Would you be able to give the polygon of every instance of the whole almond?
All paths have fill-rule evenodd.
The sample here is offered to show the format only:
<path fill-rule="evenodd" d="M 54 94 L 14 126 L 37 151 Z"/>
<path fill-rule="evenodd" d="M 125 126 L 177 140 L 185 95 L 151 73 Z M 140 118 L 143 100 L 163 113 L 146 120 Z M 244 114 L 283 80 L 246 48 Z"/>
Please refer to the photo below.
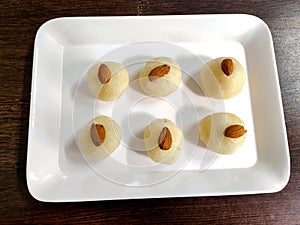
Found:
<path fill-rule="evenodd" d="M 226 128 L 224 132 L 224 136 L 230 138 L 238 138 L 244 135 L 244 134 L 248 131 L 244 129 L 244 126 L 236 124 L 237 125 L 232 125 Z"/>
<path fill-rule="evenodd" d="M 229 76 L 233 73 L 234 67 L 233 61 L 231 59 L 227 58 L 223 60 L 221 64 L 221 68 L 224 73 L 225 73 L 225 75 Z"/>
<path fill-rule="evenodd" d="M 103 84 L 104 84 L 108 83 L 111 77 L 111 72 L 108 66 L 104 64 L 101 64 L 98 70 L 98 74 L 97 74 L 99 81 Z"/>
<path fill-rule="evenodd" d="M 93 123 L 90 128 L 90 135 L 91 139 L 94 144 L 94 145 L 99 146 L 104 142 L 105 136 L 106 134 L 104 126 L 101 124 L 97 124 Z"/>
<path fill-rule="evenodd" d="M 165 64 L 164 65 L 158 66 L 151 70 L 151 71 L 148 76 L 150 81 L 152 81 L 164 76 L 169 73 L 170 70 L 170 66 L 169 66 Z"/>
<path fill-rule="evenodd" d="M 171 148 L 172 144 L 172 137 L 171 133 L 167 127 L 164 127 L 161 132 L 158 139 L 158 144 L 160 148 L 160 149 L 165 150 L 167 150 Z"/>

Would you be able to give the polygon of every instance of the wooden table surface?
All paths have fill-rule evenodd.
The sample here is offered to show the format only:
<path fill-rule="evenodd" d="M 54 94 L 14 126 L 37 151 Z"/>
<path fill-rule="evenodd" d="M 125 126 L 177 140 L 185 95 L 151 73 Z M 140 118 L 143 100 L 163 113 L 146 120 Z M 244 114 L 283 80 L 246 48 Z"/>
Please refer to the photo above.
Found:
<path fill-rule="evenodd" d="M 300 224 L 300 78 L 300 0 L 288 1 L 265 1 L 251 0 L 242 2 L 225 0 L 220 1 L 176 0 L 165 0 L 161 3 L 151 0 L 140 0 L 80 1 L 76 0 L 64 1 L 42 1 L 16 0 L 6 1 L 2 0 L 0 5 L 0 125 L 0 223 L 4 224 L 37 223 L 81 223 L 87 222 L 102 223 L 124 223 L 133 224 L 152 223 L 156 224 L 169 222 L 175 224 L 196 223 L 213 224 L 217 223 L 238 224 Z M 65 16 L 102 16 L 125 15 L 200 14 L 209 14 L 212 13 L 243 13 L 255 15 L 263 19 L 270 27 L 273 37 L 283 103 L 291 158 L 291 177 L 287 186 L 282 192 L 271 194 L 234 196 L 132 200 L 74 203 L 45 203 L 37 201 L 29 194 L 26 182 L 26 164 L 28 129 L 33 53 L 33 42 L 37 29 L 46 21 L 53 18 Z"/>

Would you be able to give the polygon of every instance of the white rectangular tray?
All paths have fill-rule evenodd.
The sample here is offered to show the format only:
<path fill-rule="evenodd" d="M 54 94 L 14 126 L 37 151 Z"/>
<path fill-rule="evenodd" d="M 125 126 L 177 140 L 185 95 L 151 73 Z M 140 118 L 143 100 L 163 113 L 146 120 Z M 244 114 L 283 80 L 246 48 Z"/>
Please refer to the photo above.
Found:
<path fill-rule="evenodd" d="M 38 200 L 50 202 L 169 197 L 190 196 L 208 196 L 242 194 L 268 193 L 281 190 L 288 182 L 290 170 L 289 154 L 277 72 L 271 34 L 266 24 L 255 16 L 238 14 L 234 15 L 149 16 L 145 17 L 95 17 L 61 18 L 48 21 L 37 32 L 34 49 L 34 56 L 27 164 L 27 182 L 30 193 Z M 85 76 L 87 70 L 93 63 L 119 47 L 139 42 L 143 43 L 139 55 L 134 51 L 127 52 L 129 56 L 120 54 L 109 59 L 123 63 L 129 58 L 144 56 L 144 60 L 163 55 L 177 59 L 182 55 L 163 48 L 151 48 L 145 54 L 143 47 L 156 42 L 172 44 L 183 48 L 200 57 L 204 63 L 210 59 L 223 56 L 231 56 L 237 58 L 247 70 L 247 79 L 245 87 L 239 96 L 221 103 L 212 99 L 208 100 L 213 112 L 224 111 L 232 112 L 244 118 L 248 130 L 246 143 L 235 154 L 228 156 L 217 156 L 200 145 L 190 160 L 181 167 L 161 165 L 142 169 L 142 173 L 135 173 L 139 168 L 134 169 L 129 165 L 140 166 L 147 165 L 152 161 L 144 155 L 131 151 L 123 146 L 116 150 L 110 158 L 93 165 L 87 163 L 79 151 L 74 138 L 82 127 L 93 118 L 89 113 L 90 109 L 85 107 L 83 103 L 95 100 L 87 94 L 86 99 L 76 100 L 77 93 L 88 92 Z M 191 92 L 187 94 L 197 106 L 202 107 L 206 104 L 204 99 Z M 112 104 L 105 104 L 96 105 L 96 112 L 109 115 Z M 81 116 L 74 126 L 74 105 Z M 159 112 L 153 113 L 153 117 L 163 117 L 168 108 Z M 215 159 L 201 169 L 199 164 L 207 159 Z M 185 79 L 179 88 L 187 90 Z M 140 69 L 137 65 L 130 73 L 136 73 Z M 206 114 L 199 110 L 200 119 Z M 174 122 L 176 117 L 170 116 Z M 124 165 L 129 167 L 124 170 Z M 101 177 L 101 172 L 106 174 Z"/>

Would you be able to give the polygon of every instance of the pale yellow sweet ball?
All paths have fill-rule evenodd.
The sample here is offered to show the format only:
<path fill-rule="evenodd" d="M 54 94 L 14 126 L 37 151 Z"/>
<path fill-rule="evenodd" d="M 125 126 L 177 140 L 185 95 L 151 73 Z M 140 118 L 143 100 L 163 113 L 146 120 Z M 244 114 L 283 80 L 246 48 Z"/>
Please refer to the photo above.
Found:
<path fill-rule="evenodd" d="M 144 131 L 144 141 L 148 156 L 154 161 L 159 163 L 170 164 L 174 163 L 179 157 L 181 153 L 183 146 L 183 138 L 181 130 L 174 123 L 167 119 L 157 119 L 149 124 Z"/>
<path fill-rule="evenodd" d="M 230 57 L 229 58 L 221 57 L 210 61 L 204 65 L 200 73 L 200 82 L 203 89 L 206 95 L 218 99 L 227 99 L 235 96 L 239 94 L 243 88 L 245 81 L 246 77 L 246 73 L 244 69 L 238 60 L 234 58 Z"/>
<path fill-rule="evenodd" d="M 205 143 L 208 148 L 218 153 L 223 154 L 231 154 L 235 152 L 244 142 L 246 138 L 246 131 L 244 122 L 237 116 L 233 114 L 229 113 L 216 113 L 207 116 L 201 120 L 200 125 L 200 140 Z"/>
<path fill-rule="evenodd" d="M 94 65 L 89 69 L 88 74 L 88 84 L 90 89 L 94 96 L 101 100 L 105 101 L 109 101 L 113 100 L 117 98 L 121 95 L 128 85 L 129 81 L 128 73 L 126 69 L 120 64 L 115 62 L 106 62 L 100 63 Z"/>
<path fill-rule="evenodd" d="M 175 91 L 180 83 L 182 78 L 180 66 L 172 59 L 167 57 L 159 57 L 151 59 L 149 62 L 148 61 L 140 73 L 140 77 L 139 78 L 141 87 L 147 95 L 152 96 L 166 96 Z M 154 73 L 154 69 L 156 69 L 156 73 Z M 149 75 L 151 72 L 153 76 Z"/>
<path fill-rule="evenodd" d="M 110 155 L 119 146 L 121 138 L 121 129 L 119 125 L 111 118 L 106 116 L 98 116 L 92 120 L 79 132 L 78 137 L 78 143 L 82 151 L 90 157 L 100 159 L 104 159 Z"/>

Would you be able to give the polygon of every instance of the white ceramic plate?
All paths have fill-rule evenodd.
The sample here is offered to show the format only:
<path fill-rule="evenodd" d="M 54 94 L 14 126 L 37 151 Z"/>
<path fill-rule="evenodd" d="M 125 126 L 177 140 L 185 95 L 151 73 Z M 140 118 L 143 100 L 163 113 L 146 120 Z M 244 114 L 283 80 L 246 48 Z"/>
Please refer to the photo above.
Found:
<path fill-rule="evenodd" d="M 37 32 L 34 49 L 34 56 L 27 164 L 27 182 L 30 193 L 38 200 L 50 202 L 169 197 L 192 196 L 207 196 L 264 193 L 280 191 L 288 182 L 290 170 L 289 154 L 277 72 L 271 34 L 266 24 L 258 18 L 250 15 L 191 15 L 187 16 L 108 17 L 62 18 L 47 21 Z M 237 58 L 247 70 L 248 78 L 242 92 L 237 96 L 226 101 L 207 98 L 203 95 L 197 85 L 198 74 L 204 63 L 213 58 L 222 56 L 231 56 Z M 244 120 L 247 128 L 247 139 L 241 149 L 229 156 L 218 155 L 206 149 L 198 140 L 198 123 L 205 115 L 221 111 L 235 113 Z M 184 153 L 174 165 L 168 166 L 154 163 L 144 154 L 139 151 L 143 149 L 141 132 L 148 123 L 158 117 L 169 118 L 181 128 L 185 137 Z M 112 116 L 121 126 L 123 131 L 122 145 L 107 159 L 99 162 L 85 157 L 77 146 L 76 139 L 78 132 L 95 116 L 101 114 Z M 152 98 L 143 94 L 136 80 L 138 73 L 147 60 L 158 56 L 166 56 L 176 59 L 183 71 L 183 81 L 176 92 L 165 98 Z M 119 100 L 107 103 L 95 100 L 87 88 L 86 75 L 87 69 L 96 62 L 112 60 L 122 63 L 129 71 L 131 83 Z"/>

